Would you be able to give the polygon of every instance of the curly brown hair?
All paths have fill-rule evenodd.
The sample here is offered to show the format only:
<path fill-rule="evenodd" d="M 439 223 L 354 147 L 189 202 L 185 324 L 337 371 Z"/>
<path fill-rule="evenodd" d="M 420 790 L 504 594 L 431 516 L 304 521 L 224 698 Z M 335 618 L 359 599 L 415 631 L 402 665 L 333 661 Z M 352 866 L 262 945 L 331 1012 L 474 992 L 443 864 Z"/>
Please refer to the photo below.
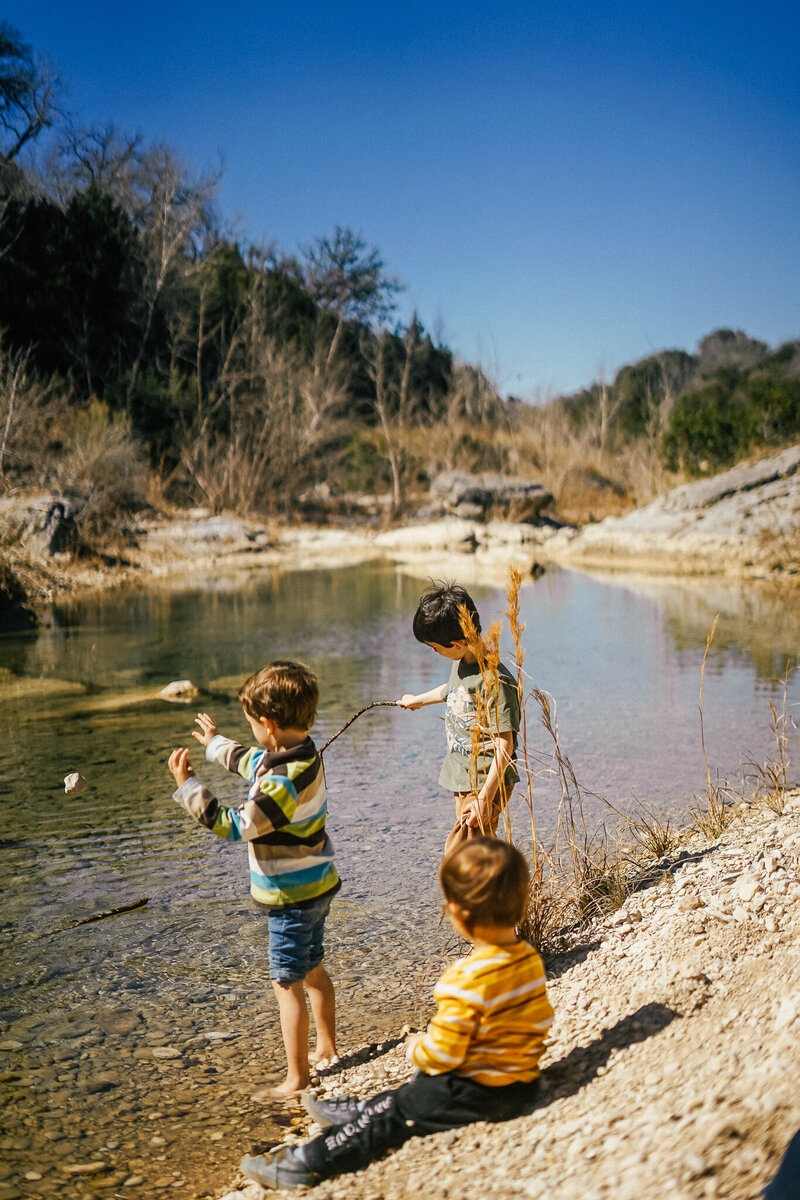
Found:
<path fill-rule="evenodd" d="M 241 687 L 238 697 L 247 715 L 256 718 L 262 717 L 274 721 L 279 728 L 307 730 L 314 724 L 319 698 L 319 691 L 316 677 L 304 664 L 289 660 L 273 661 L 249 677 Z"/>
<path fill-rule="evenodd" d="M 439 881 L 446 900 L 456 905 L 463 913 L 462 920 L 468 928 L 483 924 L 508 925 L 520 924 L 525 912 L 529 887 L 529 872 L 526 860 L 516 847 L 499 839 L 488 837 L 478 837 L 461 843 L 442 861 L 439 871 Z"/>

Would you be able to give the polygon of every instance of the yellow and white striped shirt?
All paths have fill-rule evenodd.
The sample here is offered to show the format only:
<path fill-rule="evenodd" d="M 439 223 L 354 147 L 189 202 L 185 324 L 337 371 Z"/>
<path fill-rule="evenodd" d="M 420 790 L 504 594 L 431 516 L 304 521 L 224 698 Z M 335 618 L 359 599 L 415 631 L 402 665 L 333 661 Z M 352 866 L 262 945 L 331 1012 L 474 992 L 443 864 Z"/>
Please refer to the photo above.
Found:
<path fill-rule="evenodd" d="M 490 1086 L 530 1081 L 538 1076 L 545 1035 L 553 1020 L 553 1011 L 547 996 L 543 963 L 537 951 L 527 943 L 521 941 L 508 946 L 486 947 L 473 951 L 444 972 L 434 990 L 437 1011 L 424 1035 L 408 1048 L 408 1058 L 426 1074 L 436 1075 L 451 1071 Z"/>

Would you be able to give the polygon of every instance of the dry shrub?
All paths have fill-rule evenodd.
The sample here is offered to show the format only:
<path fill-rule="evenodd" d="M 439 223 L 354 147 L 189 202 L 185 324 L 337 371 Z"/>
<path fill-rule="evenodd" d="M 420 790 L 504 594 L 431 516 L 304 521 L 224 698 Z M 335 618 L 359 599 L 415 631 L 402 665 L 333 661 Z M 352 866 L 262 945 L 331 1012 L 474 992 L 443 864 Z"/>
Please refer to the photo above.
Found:
<path fill-rule="evenodd" d="M 121 412 L 112 413 L 104 402 L 94 399 L 88 408 L 69 412 L 64 421 L 62 452 L 55 466 L 55 481 L 64 494 L 79 494 L 83 501 L 77 516 L 81 535 L 94 540 L 101 539 L 107 534 L 109 525 L 120 513 L 133 510 L 145 503 L 148 489 L 149 474 L 140 445 L 132 430 L 129 417 Z"/>
<path fill-rule="evenodd" d="M 33 476 L 33 483 L 43 483 L 42 448 L 53 411 L 53 388 L 38 378 L 29 366 L 29 352 L 8 352 L 0 340 L 0 484 L 5 485 Z"/>

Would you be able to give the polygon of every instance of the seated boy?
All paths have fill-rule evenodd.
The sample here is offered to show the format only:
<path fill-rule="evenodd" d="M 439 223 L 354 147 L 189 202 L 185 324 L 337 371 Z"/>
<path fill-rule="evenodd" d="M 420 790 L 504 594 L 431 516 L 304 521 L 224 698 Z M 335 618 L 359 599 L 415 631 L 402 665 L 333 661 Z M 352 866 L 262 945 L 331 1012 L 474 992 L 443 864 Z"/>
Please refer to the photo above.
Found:
<path fill-rule="evenodd" d="M 308 732 L 316 716 L 318 689 L 316 677 L 301 663 L 277 660 L 249 677 L 239 691 L 239 700 L 258 746 L 250 749 L 220 735 L 210 715 L 200 712 L 193 736 L 205 747 L 206 757 L 251 782 L 248 800 L 238 807 L 223 806 L 193 773 L 187 749 L 175 749 L 168 764 L 178 787 L 173 797 L 199 822 L 226 841 L 248 841 L 251 897 L 268 912 L 269 970 L 278 1003 L 282 1034 L 288 1062 L 286 1080 L 268 1094 L 278 1098 L 296 1095 L 310 1084 L 308 1044 L 309 1020 L 304 991 L 308 993 L 317 1036 L 315 1061 L 335 1056 L 335 1004 L 333 984 L 323 966 L 323 932 L 332 897 L 341 887 L 333 858 L 333 846 L 325 830 L 327 810 L 325 780 L 321 759 Z"/>
<path fill-rule="evenodd" d="M 423 694 L 404 694 L 397 705 L 413 710 L 435 703 L 446 702 L 445 721 L 447 751 L 438 784 L 454 793 L 456 814 L 454 826 L 445 842 L 445 854 L 461 841 L 480 834 L 495 835 L 501 810 L 519 777 L 514 761 L 520 721 L 520 697 L 516 680 L 502 663 L 498 664 L 498 689 L 490 698 L 475 653 L 471 650 L 463 627 L 461 612 L 466 608 L 479 634 L 481 627 L 477 608 L 468 593 L 458 585 L 444 583 L 423 594 L 413 620 L 414 636 L 453 664 L 448 682 Z M 481 705 L 485 717 L 476 731 Z"/>
<path fill-rule="evenodd" d="M 266 1187 L 287 1188 L 306 1186 L 343 1172 L 359 1169 L 411 1138 L 483 1120 L 505 1120 L 533 1109 L 538 1091 L 539 1061 L 552 1016 L 541 958 L 533 948 L 519 939 L 515 928 L 524 916 L 530 880 L 526 861 L 515 847 L 497 839 L 479 838 L 461 843 L 441 864 L 439 876 L 449 919 L 456 930 L 473 945 L 469 954 L 444 972 L 433 993 L 438 1009 L 426 1031 L 407 1040 L 407 1055 L 419 1070 L 410 1082 L 361 1102 L 345 1096 L 326 1101 L 306 1093 L 302 1103 L 320 1125 L 330 1127 L 301 1147 L 281 1147 L 269 1157 L 244 1157 L 241 1172 Z"/>

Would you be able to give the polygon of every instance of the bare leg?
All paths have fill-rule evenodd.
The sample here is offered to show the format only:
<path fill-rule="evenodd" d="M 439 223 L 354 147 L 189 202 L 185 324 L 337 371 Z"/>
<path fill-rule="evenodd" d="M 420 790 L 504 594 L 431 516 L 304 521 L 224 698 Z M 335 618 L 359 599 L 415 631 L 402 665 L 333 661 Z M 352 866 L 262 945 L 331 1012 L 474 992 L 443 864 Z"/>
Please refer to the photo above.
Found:
<path fill-rule="evenodd" d="M 307 990 L 316 1032 L 316 1047 L 312 1059 L 312 1063 L 324 1059 L 328 1060 L 337 1056 L 335 1029 L 335 998 L 333 984 L 324 967 L 320 964 L 309 972 L 305 978 L 304 983 Z"/>
<path fill-rule="evenodd" d="M 273 981 L 273 987 L 278 1001 L 281 1029 L 287 1060 L 287 1073 L 285 1081 L 270 1093 L 277 1098 L 288 1097 L 298 1094 L 310 1085 L 308 1054 L 309 1016 L 302 982 L 284 983 Z"/>

